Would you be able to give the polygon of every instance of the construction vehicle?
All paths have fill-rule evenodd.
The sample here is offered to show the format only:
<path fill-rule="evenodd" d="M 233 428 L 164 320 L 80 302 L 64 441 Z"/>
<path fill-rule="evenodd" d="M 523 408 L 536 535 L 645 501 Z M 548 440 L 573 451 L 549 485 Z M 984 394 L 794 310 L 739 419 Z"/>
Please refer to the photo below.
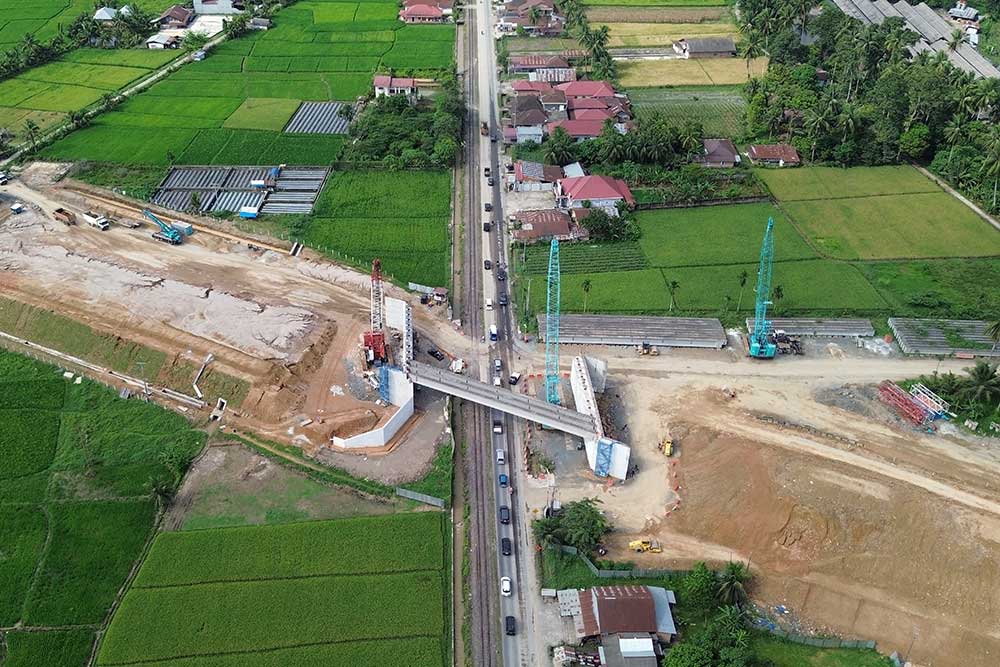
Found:
<path fill-rule="evenodd" d="M 801 341 L 796 337 L 789 336 L 784 330 L 774 330 L 773 336 L 773 340 L 776 346 L 778 354 L 790 354 L 801 355 L 804 353 L 802 348 Z"/>
<path fill-rule="evenodd" d="M 9 178 L 9 177 L 6 172 L 0 171 L 0 186 L 7 185 Z"/>
<path fill-rule="evenodd" d="M 83 212 L 83 220 L 91 226 L 102 231 L 106 231 L 110 228 L 110 224 L 107 218 L 103 215 L 90 211 Z"/>
<path fill-rule="evenodd" d="M 646 552 L 655 553 L 662 553 L 662 548 L 658 540 L 652 539 L 643 539 L 641 540 L 634 540 L 629 542 L 629 549 L 637 553 L 642 553 Z"/>
<path fill-rule="evenodd" d="M 147 209 L 143 209 L 142 214 L 152 221 L 160 229 L 151 235 L 154 239 L 173 245 L 180 245 L 183 241 L 183 235 L 176 229 L 162 221 Z"/>
<path fill-rule="evenodd" d="M 57 208 L 53 213 L 54 217 L 68 226 L 77 225 L 77 220 L 75 214 L 63 208 Z"/>
<path fill-rule="evenodd" d="M 657 447 L 658 450 L 668 457 L 672 455 L 675 442 L 668 428 L 667 433 L 661 440 Z"/>
<path fill-rule="evenodd" d="M 28 209 L 20 202 L 16 202 L 9 207 L 11 212 L 16 215 L 24 212 Z"/>
<path fill-rule="evenodd" d="M 654 356 L 658 356 L 659 352 L 657 347 L 652 345 L 647 342 L 642 342 L 641 345 L 637 346 L 637 351 L 640 356 L 646 356 L 644 355 Z"/>
<path fill-rule="evenodd" d="M 771 296 L 771 285 L 774 248 L 773 233 L 774 219 L 769 217 L 762 244 L 759 263 L 757 284 L 755 288 L 756 293 L 754 326 L 750 338 L 749 352 L 751 357 L 762 359 L 771 359 L 776 355 L 777 347 L 772 339 L 771 330 L 772 324 L 767 316 L 768 306 L 772 305 Z"/>
<path fill-rule="evenodd" d="M 484 121 L 485 122 L 481 122 L 480 131 L 481 135 L 484 136 L 488 136 L 489 134 L 489 129 L 488 124 Z"/>

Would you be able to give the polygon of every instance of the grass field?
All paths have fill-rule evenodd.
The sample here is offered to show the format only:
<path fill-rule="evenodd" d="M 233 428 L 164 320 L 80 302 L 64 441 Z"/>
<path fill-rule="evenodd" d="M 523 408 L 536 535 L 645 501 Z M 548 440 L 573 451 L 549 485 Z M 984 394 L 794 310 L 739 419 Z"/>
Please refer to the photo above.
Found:
<path fill-rule="evenodd" d="M 212 664 L 232 664 L 248 667 L 282 664 L 311 665 L 334 664 L 385 665 L 386 646 L 405 647 L 410 664 L 444 665 L 447 659 L 445 611 L 450 601 L 447 594 L 444 523 L 440 513 L 414 513 L 318 522 L 159 534 L 136 580 L 112 620 L 99 653 L 97 665 L 128 664 L 188 665 L 212 656 Z M 228 663 L 226 654 L 238 653 L 240 661 Z M 205 553 L 225 555 L 219 558 L 204 558 Z M 269 613 L 259 613 L 263 604 Z"/>
<path fill-rule="evenodd" d="M 334 172 L 321 194 L 305 233 L 306 243 L 359 267 L 369 267 L 372 258 L 381 257 L 384 272 L 400 282 L 412 281 L 433 286 L 446 286 L 450 278 L 449 233 L 451 176 L 449 172 L 380 171 Z"/>
<path fill-rule="evenodd" d="M 881 655 L 876 650 L 864 649 L 840 649 L 818 648 L 797 644 L 763 634 L 755 633 L 752 640 L 752 646 L 757 657 L 771 661 L 775 667 L 888 667 L 892 664 L 888 657 Z"/>
<path fill-rule="evenodd" d="M 613 6 L 636 7 L 692 7 L 727 6 L 733 4 L 727 0 L 583 0 L 583 4 L 587 6 Z"/>
<path fill-rule="evenodd" d="M 0 566 L 0 625 L 19 629 L 6 635 L 6 666 L 82 667 L 89 657 L 96 627 L 103 622 L 116 596 L 149 537 L 156 510 L 152 482 L 160 479 L 167 489 L 176 485 L 182 472 L 203 443 L 204 435 L 190 429 L 184 418 L 148 403 L 118 399 L 115 392 L 90 382 L 75 384 L 62 378 L 60 369 L 0 350 L 0 456 L 6 462 L 0 475 L 0 541 L 4 546 Z"/>
<path fill-rule="evenodd" d="M 703 86 L 699 87 L 638 88 L 627 91 L 640 120 L 644 113 L 657 112 L 676 122 L 691 120 L 701 123 L 707 136 L 738 138 L 743 132 L 743 126 L 746 103 L 738 86 Z"/>
<path fill-rule="evenodd" d="M 892 166 L 840 168 L 834 167 L 812 167 L 800 169 L 761 169 L 756 172 L 778 200 L 784 202 L 821 199 L 853 198 L 870 196 L 915 193 L 942 192 L 939 187 L 911 166 Z"/>
<path fill-rule="evenodd" d="M 662 87 L 667 86 L 704 86 L 744 84 L 748 79 L 747 61 L 740 58 L 705 58 L 699 59 L 647 60 L 625 61 L 619 63 L 620 82 L 626 88 Z M 749 73 L 751 78 L 761 76 L 766 70 L 768 61 L 766 57 L 754 59 L 751 63 Z"/>
<path fill-rule="evenodd" d="M 397 75 L 410 73 L 431 76 L 453 67 L 454 25 L 407 26 L 397 20 L 398 5 L 390 0 L 373 0 L 361 3 L 318 0 L 305 0 L 276 14 L 274 28 L 220 44 L 203 62 L 191 63 L 117 108 L 115 113 L 45 149 L 45 157 L 153 165 L 178 164 L 268 164 L 327 165 L 339 158 L 343 139 L 312 135 L 286 138 L 281 131 L 301 101 L 353 100 L 370 92 L 374 71 L 392 68 Z M 49 112 L 65 112 L 92 102 L 135 72 L 141 72 L 130 50 L 123 62 L 113 65 L 96 57 L 35 68 L 23 84 L 58 87 L 57 91 L 20 86 L 6 90 L 0 82 L 0 105 Z M 92 83 L 74 86 L 81 79 L 66 68 L 77 68 Z"/>
<path fill-rule="evenodd" d="M 591 6 L 586 10 L 586 14 L 591 23 L 627 22 L 638 23 L 684 23 L 717 22 L 731 17 L 731 11 L 728 7 L 720 6 L 708 7 L 704 6 L 692 7 L 636 7 L 614 6 Z"/>

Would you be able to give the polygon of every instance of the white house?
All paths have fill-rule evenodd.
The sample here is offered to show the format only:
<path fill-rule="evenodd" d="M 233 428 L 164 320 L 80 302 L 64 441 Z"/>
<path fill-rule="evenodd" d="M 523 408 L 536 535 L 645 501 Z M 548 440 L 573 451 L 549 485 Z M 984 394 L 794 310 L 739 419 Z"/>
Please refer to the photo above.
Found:
<path fill-rule="evenodd" d="M 404 77 L 394 77 L 386 75 L 375 75 L 373 83 L 374 93 L 376 98 L 378 97 L 394 95 L 404 95 L 412 99 L 418 97 L 418 90 L 414 78 Z"/>
<path fill-rule="evenodd" d="M 146 40 L 146 45 L 148 49 L 174 49 L 178 47 L 180 39 L 173 35 L 168 35 L 161 33 L 157 33 Z"/>
<path fill-rule="evenodd" d="M 228 15 L 240 13 L 245 10 L 244 3 L 240 0 L 193 0 L 194 10 L 197 15 Z"/>

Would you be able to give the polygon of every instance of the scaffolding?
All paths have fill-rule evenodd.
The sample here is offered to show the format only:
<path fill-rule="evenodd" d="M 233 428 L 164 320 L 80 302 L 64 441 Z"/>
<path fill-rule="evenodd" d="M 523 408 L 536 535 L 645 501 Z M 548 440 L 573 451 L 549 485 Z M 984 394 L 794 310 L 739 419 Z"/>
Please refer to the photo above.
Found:
<path fill-rule="evenodd" d="M 930 420 L 932 413 L 928 408 L 896 384 L 888 381 L 884 381 L 878 385 L 878 394 L 881 401 L 894 408 L 901 417 L 917 426 L 923 426 Z"/>

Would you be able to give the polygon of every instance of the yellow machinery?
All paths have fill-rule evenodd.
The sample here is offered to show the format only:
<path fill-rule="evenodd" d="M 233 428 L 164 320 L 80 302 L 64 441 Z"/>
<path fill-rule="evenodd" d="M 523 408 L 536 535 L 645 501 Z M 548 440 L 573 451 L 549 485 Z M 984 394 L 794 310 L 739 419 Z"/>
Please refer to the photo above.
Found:
<path fill-rule="evenodd" d="M 643 540 L 635 540 L 629 542 L 629 549 L 638 553 L 650 552 L 653 553 L 661 553 L 662 549 L 660 543 L 654 539 L 645 539 Z"/>
<path fill-rule="evenodd" d="M 662 452 L 665 456 L 669 457 L 673 454 L 674 440 L 669 429 L 668 428 L 666 433 L 657 447 L 658 450 Z"/>

